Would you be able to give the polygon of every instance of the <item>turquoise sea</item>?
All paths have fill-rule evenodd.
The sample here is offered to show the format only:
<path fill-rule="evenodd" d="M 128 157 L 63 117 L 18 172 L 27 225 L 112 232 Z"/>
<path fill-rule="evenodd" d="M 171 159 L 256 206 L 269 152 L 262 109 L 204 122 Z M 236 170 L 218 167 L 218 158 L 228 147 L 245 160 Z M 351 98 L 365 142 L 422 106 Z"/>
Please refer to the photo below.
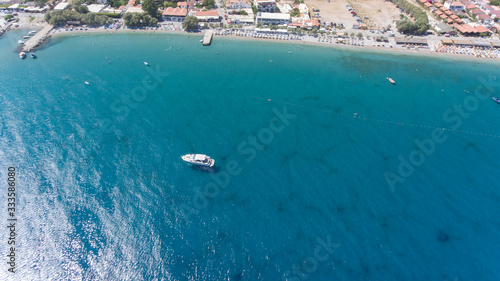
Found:
<path fill-rule="evenodd" d="M 10 31 L 0 39 L 0 175 L 4 187 L 0 193 L 1 280 L 412 280 L 500 280 L 500 184 L 497 178 L 500 167 L 500 107 L 490 96 L 500 96 L 500 63 L 493 61 L 462 60 L 311 46 L 298 42 L 248 41 L 216 37 L 211 47 L 201 47 L 201 35 L 141 34 L 57 36 L 36 53 L 39 59 L 19 59 L 17 41 L 28 31 Z M 7 169 L 15 166 L 17 179 L 16 273 L 8 272 Z M 180 160 L 181 154 L 204 153 L 215 159 L 216 168 L 196 170 Z M 387 77 L 392 77 L 397 85 L 389 84 Z"/>

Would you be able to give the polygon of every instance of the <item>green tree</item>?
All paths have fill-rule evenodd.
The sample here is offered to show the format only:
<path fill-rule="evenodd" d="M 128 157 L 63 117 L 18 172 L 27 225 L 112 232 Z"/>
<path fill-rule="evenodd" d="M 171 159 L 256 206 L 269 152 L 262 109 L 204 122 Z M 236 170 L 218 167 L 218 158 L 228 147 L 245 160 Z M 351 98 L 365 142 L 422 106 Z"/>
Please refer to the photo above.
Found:
<path fill-rule="evenodd" d="M 177 3 L 175 2 L 173 2 L 165 1 L 163 4 L 164 7 L 166 8 L 170 7 L 175 8 L 177 7 Z"/>
<path fill-rule="evenodd" d="M 197 29 L 198 27 L 198 18 L 194 16 L 187 16 L 183 22 L 182 23 L 182 27 L 187 31 L 192 31 Z"/>
<path fill-rule="evenodd" d="M 242 24 L 238 24 L 238 28 L 240 29 L 244 26 Z"/>
<path fill-rule="evenodd" d="M 260 23 L 257 23 L 257 28 L 262 28 L 263 27 L 263 23 L 262 22 L 258 22 Z"/>
<path fill-rule="evenodd" d="M 362 38 L 363 36 L 364 35 L 360 32 L 357 33 L 357 38 Z"/>
<path fill-rule="evenodd" d="M 47 1 L 48 0 L 35 0 L 35 5 L 39 7 L 43 7 Z"/>
<path fill-rule="evenodd" d="M 490 4 L 496 6 L 500 6 L 500 0 L 490 0 Z"/>
<path fill-rule="evenodd" d="M 202 5 L 204 7 L 208 10 L 213 9 L 215 6 L 215 0 L 205 0 Z"/>
<path fill-rule="evenodd" d="M 144 0 L 142 3 L 142 9 L 152 17 L 158 18 L 158 8 L 154 0 Z"/>
<path fill-rule="evenodd" d="M 300 10 L 298 8 L 294 8 L 293 10 L 294 11 L 290 13 L 290 17 L 299 17 L 300 15 Z"/>
<path fill-rule="evenodd" d="M 11 14 L 7 14 L 9 15 L 5 15 L 4 18 L 5 21 L 9 21 L 15 17 Z"/>

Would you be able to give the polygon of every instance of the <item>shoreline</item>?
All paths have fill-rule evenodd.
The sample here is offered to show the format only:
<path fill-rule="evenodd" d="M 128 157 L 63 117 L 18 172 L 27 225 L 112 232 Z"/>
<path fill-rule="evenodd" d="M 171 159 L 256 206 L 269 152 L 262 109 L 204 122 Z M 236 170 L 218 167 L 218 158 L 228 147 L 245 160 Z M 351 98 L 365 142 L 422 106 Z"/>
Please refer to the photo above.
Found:
<path fill-rule="evenodd" d="M 316 37 L 306 37 L 308 40 L 287 40 L 269 39 L 239 36 L 234 34 L 224 35 L 214 35 L 214 40 L 225 38 L 232 40 L 237 40 L 259 42 L 264 42 L 294 45 L 314 46 L 335 49 L 341 51 L 385 54 L 397 56 L 403 55 L 415 57 L 416 56 L 431 58 L 438 58 L 446 60 L 457 61 L 485 62 L 500 63 L 500 58 L 490 58 L 459 54 L 437 52 L 429 49 L 421 49 L 418 51 L 414 49 L 397 48 L 369 46 L 356 46 L 344 44 L 321 42 L 315 42 Z M 55 28 L 50 32 L 49 36 L 54 38 L 68 36 L 79 36 L 127 34 L 172 34 L 186 36 L 198 36 L 202 37 L 205 31 L 193 32 L 187 32 L 183 30 L 149 29 L 121 29 L 87 28 L 87 30 L 66 30 L 62 28 Z"/>

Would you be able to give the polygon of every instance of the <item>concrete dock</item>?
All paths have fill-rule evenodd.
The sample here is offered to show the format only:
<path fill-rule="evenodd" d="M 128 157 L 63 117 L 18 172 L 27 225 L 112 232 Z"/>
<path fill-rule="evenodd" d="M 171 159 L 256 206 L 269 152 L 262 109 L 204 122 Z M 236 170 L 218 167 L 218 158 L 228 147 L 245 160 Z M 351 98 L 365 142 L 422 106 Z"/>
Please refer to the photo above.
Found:
<path fill-rule="evenodd" d="M 50 31 L 55 27 L 51 25 L 48 25 L 38 32 L 32 37 L 27 41 L 24 44 L 22 51 L 27 52 L 33 51 L 36 48 L 42 44 L 49 36 Z"/>
<path fill-rule="evenodd" d="M 8 29 L 9 31 L 12 24 L 10 21 L 9 23 L 8 23 L 3 27 L 0 29 L 0 36 L 2 36 L 6 31 L 7 33 Z"/>
<path fill-rule="evenodd" d="M 209 46 L 211 43 L 213 36 L 213 30 L 210 30 L 206 32 L 203 39 L 203 46 Z"/>

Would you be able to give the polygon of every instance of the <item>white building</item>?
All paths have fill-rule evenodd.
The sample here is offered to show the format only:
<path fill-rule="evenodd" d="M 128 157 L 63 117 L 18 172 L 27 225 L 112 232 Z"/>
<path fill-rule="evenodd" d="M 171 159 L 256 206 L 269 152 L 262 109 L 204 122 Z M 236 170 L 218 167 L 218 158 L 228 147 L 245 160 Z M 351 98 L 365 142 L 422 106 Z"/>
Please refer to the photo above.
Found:
<path fill-rule="evenodd" d="M 54 10 L 63 10 L 67 9 L 70 4 L 68 3 L 61 3 L 57 4 L 54 8 Z"/>
<path fill-rule="evenodd" d="M 451 11 L 464 11 L 465 9 L 465 5 L 463 3 L 459 2 L 456 2 L 448 1 L 444 3 L 444 7 L 445 7 Z"/>
<path fill-rule="evenodd" d="M 280 2 L 276 3 L 277 6 L 281 13 L 288 13 L 288 14 L 294 11 L 293 10 L 293 9 L 289 4 L 279 3 Z"/>
<path fill-rule="evenodd" d="M 234 10 L 252 9 L 252 6 L 250 1 L 246 0 L 228 0 L 226 4 L 227 9 Z"/>
<path fill-rule="evenodd" d="M 105 5 L 96 4 L 92 4 L 87 6 L 89 12 L 92 13 L 98 13 L 102 12 L 102 10 L 107 6 Z"/>
<path fill-rule="evenodd" d="M 309 11 L 307 5 L 303 3 L 300 3 L 298 7 L 301 14 L 308 15 L 309 17 Z"/>
<path fill-rule="evenodd" d="M 128 8 L 127 9 L 125 13 L 144 13 L 144 9 L 143 11 L 141 7 L 130 7 Z"/>
<path fill-rule="evenodd" d="M 276 1 L 274 0 L 254 0 L 254 3 L 257 8 L 257 11 L 260 12 L 270 13 L 274 13 L 276 9 Z"/>
<path fill-rule="evenodd" d="M 276 25 L 281 24 L 288 24 L 291 22 L 290 18 L 290 14 L 274 13 L 259 13 L 257 17 L 257 23 L 270 24 Z"/>
<path fill-rule="evenodd" d="M 250 9 L 242 9 L 249 15 L 245 15 L 229 14 L 228 16 L 229 21 L 230 19 L 230 23 L 228 20 L 228 25 L 229 23 L 234 24 L 254 24 L 254 16 L 253 11 L 250 7 Z"/>

